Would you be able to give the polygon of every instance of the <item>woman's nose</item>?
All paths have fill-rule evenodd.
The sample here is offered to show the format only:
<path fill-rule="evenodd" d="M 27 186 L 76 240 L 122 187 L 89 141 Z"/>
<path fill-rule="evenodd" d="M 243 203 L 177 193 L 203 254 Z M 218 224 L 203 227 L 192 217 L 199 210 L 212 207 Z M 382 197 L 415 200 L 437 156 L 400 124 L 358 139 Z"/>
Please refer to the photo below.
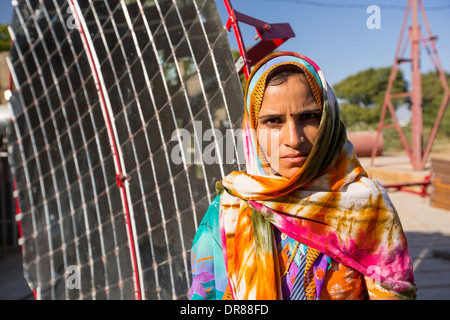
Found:
<path fill-rule="evenodd" d="M 285 139 L 285 144 L 290 147 L 295 149 L 299 147 L 304 141 L 303 132 L 303 128 L 299 124 L 294 121 L 288 121 L 287 125 L 285 127 L 285 131 L 283 134 Z"/>

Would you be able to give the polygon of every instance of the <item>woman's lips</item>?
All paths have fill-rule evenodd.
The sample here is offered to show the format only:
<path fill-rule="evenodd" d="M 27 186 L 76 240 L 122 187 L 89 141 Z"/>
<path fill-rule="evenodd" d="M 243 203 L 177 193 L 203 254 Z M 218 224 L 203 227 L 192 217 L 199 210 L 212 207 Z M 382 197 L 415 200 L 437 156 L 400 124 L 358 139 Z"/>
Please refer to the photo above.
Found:
<path fill-rule="evenodd" d="M 284 161 L 292 163 L 299 163 L 305 161 L 308 155 L 309 154 L 289 154 L 282 157 L 280 158 Z"/>

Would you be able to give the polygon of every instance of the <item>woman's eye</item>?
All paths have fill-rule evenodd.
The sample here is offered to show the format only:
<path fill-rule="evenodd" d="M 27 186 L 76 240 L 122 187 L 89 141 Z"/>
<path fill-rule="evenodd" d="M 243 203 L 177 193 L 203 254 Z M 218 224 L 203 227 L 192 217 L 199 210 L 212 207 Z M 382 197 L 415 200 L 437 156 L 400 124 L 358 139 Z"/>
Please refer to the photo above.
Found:
<path fill-rule="evenodd" d="M 320 116 L 320 114 L 318 113 L 305 113 L 307 114 L 302 114 L 300 117 L 299 116 L 300 120 L 314 120 L 319 118 Z"/>
<path fill-rule="evenodd" d="M 279 118 L 269 118 L 264 120 L 263 124 L 270 125 L 274 125 L 283 123 L 281 122 L 283 121 Z"/>

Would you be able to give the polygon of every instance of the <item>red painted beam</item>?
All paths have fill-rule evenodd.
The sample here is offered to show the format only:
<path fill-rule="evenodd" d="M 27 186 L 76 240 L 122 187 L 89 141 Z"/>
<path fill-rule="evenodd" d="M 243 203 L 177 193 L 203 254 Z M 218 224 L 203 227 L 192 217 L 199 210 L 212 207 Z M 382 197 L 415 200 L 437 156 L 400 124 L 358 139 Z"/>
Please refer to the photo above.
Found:
<path fill-rule="evenodd" d="M 295 34 L 288 23 L 284 23 L 270 24 L 261 20 L 254 18 L 234 10 L 229 0 L 224 0 L 229 16 L 226 26 L 227 30 L 233 29 L 237 41 L 240 54 L 243 60 L 243 66 L 239 71 L 240 74 L 244 73 L 247 79 L 251 72 L 251 67 L 260 61 L 260 60 L 273 51 L 290 38 L 295 37 Z M 258 35 L 257 37 L 262 39 L 247 52 L 238 23 L 240 22 L 255 27 Z"/>

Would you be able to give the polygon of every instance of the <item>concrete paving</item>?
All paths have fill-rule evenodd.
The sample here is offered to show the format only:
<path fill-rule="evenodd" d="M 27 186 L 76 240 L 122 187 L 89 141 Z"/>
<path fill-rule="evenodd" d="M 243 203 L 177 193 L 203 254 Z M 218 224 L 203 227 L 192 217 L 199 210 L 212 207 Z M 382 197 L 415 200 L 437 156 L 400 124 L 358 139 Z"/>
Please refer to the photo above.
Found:
<path fill-rule="evenodd" d="M 446 209 L 437 208 L 430 205 L 430 197 L 413 194 L 406 191 L 422 192 L 422 186 L 404 188 L 402 192 L 394 189 L 388 189 L 389 195 L 397 210 L 406 235 L 414 267 L 415 281 L 418 287 L 417 300 L 450 300 L 450 208 Z M 372 165 L 371 158 L 360 158 L 361 163 L 371 177 L 379 180 L 383 185 L 408 182 L 421 182 L 430 174 L 432 170 L 430 161 L 423 170 L 414 170 L 407 155 L 401 155 L 376 157 Z M 432 186 L 425 188 L 428 193 L 432 192 Z"/>
<path fill-rule="evenodd" d="M 390 198 L 396 207 L 406 235 L 414 267 L 415 281 L 418 287 L 418 300 L 450 300 L 450 259 L 441 257 L 445 253 L 450 252 L 450 210 L 435 208 L 430 206 L 428 197 L 424 197 L 400 191 L 389 193 Z"/>

